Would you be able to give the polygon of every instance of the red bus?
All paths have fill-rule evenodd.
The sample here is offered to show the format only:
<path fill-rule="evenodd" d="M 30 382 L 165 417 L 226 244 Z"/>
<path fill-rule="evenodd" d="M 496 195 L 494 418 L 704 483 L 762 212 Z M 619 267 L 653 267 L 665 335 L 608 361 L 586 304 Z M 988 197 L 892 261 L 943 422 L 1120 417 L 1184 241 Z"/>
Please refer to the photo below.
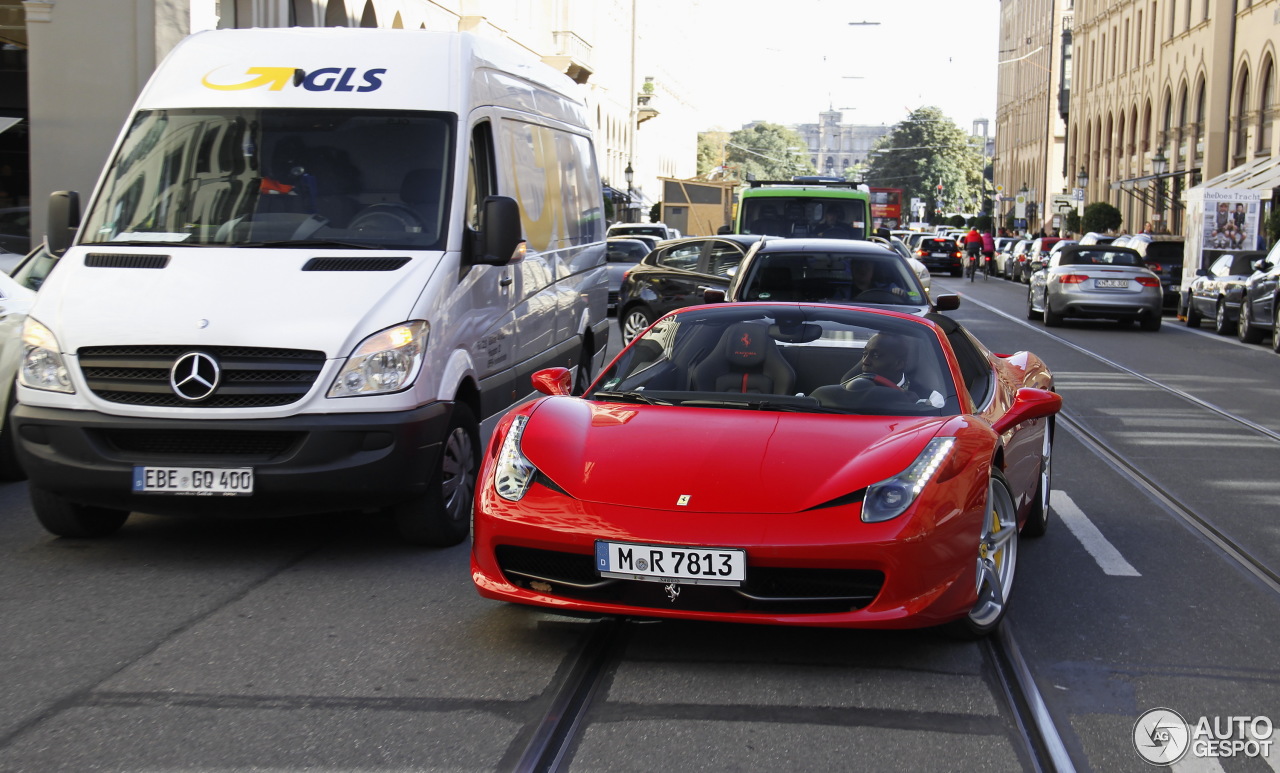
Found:
<path fill-rule="evenodd" d="M 870 187 L 871 201 L 871 212 L 874 229 L 880 228 L 897 229 L 901 227 L 903 190 L 894 188 L 886 188 Z"/>

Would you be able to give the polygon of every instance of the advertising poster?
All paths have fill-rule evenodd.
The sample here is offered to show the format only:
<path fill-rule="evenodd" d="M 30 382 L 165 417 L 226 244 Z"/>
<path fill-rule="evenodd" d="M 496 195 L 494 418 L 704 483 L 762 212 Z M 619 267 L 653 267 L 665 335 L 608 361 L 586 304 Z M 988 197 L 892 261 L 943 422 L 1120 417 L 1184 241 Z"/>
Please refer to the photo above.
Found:
<path fill-rule="evenodd" d="M 1233 199 L 1230 191 L 1220 191 L 1220 197 L 1206 195 L 1203 216 L 1203 249 L 1224 250 L 1249 250 L 1256 249 L 1259 226 L 1260 202 L 1256 199 L 1246 199 L 1242 194 Z"/>

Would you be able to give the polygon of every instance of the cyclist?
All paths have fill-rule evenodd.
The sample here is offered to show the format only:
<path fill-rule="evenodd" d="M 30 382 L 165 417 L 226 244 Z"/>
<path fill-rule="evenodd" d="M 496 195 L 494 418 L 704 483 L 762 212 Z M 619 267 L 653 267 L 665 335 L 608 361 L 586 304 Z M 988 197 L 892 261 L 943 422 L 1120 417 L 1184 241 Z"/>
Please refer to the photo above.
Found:
<path fill-rule="evenodd" d="M 981 233 L 983 246 L 982 252 L 985 259 L 984 278 L 990 276 L 994 268 L 995 248 L 995 241 L 993 236 L 989 230 Z"/>
<path fill-rule="evenodd" d="M 963 238 L 964 246 L 968 261 L 967 270 L 968 275 L 971 281 L 974 279 L 978 264 L 978 260 L 982 251 L 983 241 L 981 236 L 975 228 L 971 227 L 969 231 Z"/>

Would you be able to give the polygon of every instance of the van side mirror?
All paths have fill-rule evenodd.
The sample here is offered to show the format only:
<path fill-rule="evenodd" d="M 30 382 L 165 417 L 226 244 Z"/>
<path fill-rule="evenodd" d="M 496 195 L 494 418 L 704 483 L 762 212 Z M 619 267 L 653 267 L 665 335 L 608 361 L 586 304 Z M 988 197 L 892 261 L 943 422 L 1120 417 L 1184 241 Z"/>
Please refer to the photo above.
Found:
<path fill-rule="evenodd" d="M 470 259 L 473 264 L 501 266 L 507 265 L 522 256 L 524 243 L 518 203 L 508 196 L 489 196 L 483 201 L 478 231 L 474 232 Z"/>
<path fill-rule="evenodd" d="M 80 209 L 78 193 L 74 191 L 55 191 L 50 196 L 47 209 L 47 244 L 49 251 L 55 255 L 61 256 L 72 243 L 80 224 Z"/>

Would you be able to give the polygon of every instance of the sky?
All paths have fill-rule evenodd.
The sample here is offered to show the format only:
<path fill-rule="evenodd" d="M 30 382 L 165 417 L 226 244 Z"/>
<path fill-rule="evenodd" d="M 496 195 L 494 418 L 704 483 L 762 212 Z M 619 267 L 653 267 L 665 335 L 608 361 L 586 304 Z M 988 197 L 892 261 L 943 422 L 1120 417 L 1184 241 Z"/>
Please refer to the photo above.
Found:
<path fill-rule="evenodd" d="M 976 118 L 987 118 L 994 128 L 1000 0 L 769 0 L 700 0 L 640 0 L 639 26 L 675 24 L 692 39 L 679 53 L 674 76 L 693 98 L 709 129 L 735 130 L 756 119 L 787 125 L 818 122 L 818 113 L 831 108 L 844 109 L 845 124 L 896 124 L 919 106 L 937 106 L 967 132 Z M 853 25 L 849 22 L 879 22 L 874 25 Z"/>

